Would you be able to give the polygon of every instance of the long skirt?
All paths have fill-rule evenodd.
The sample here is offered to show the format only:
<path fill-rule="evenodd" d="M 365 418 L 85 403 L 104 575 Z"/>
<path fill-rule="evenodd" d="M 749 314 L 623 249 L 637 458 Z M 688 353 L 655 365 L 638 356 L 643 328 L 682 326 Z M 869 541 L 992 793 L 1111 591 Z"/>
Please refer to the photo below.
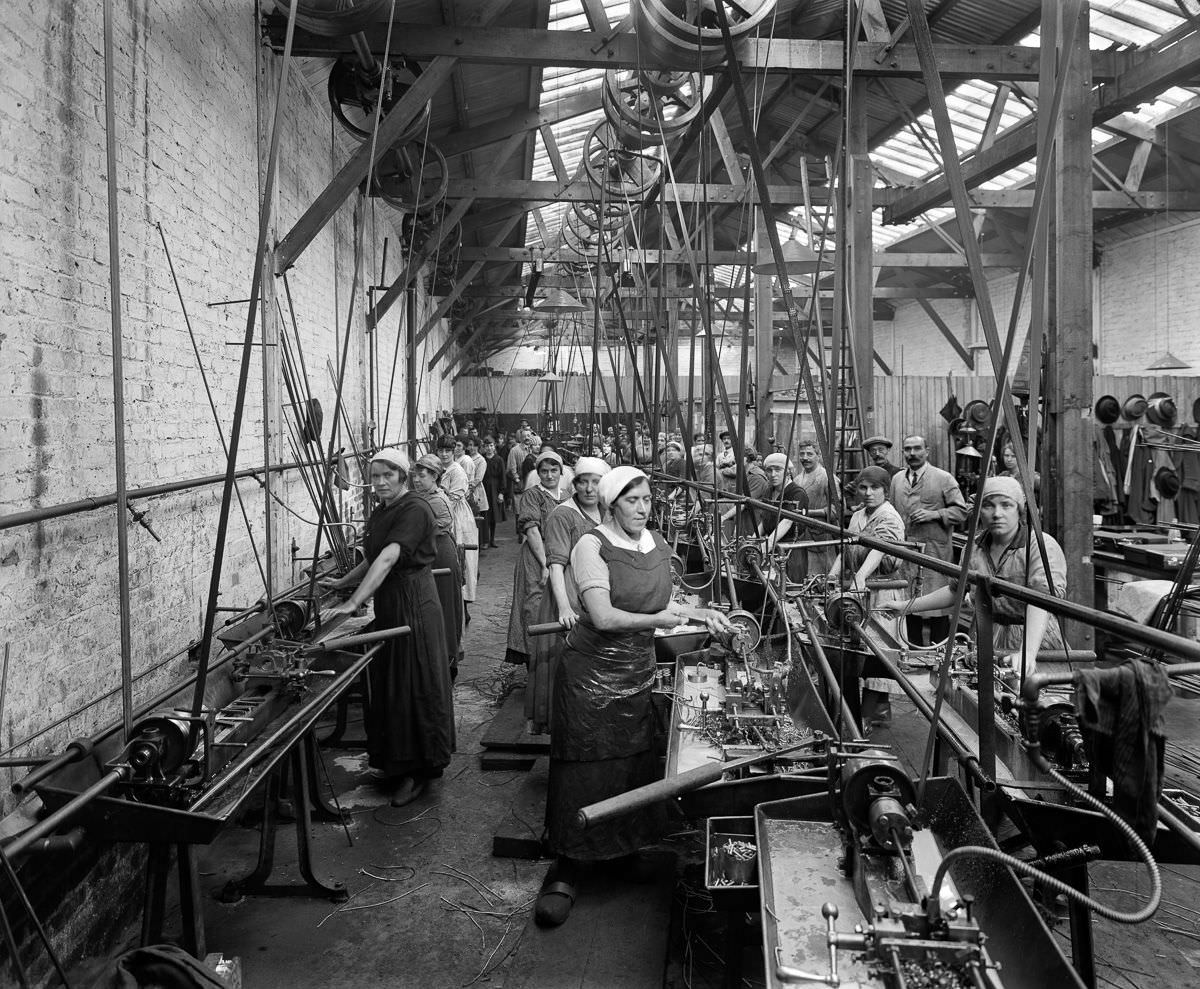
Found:
<path fill-rule="evenodd" d="M 409 625 L 412 631 L 406 636 L 388 641 L 368 667 L 371 696 L 365 723 L 369 764 L 390 776 L 438 777 L 449 762 L 453 748 L 453 705 L 442 609 L 431 570 L 427 567 L 410 574 L 391 575 L 374 594 L 375 624 L 380 629 Z"/>
<path fill-rule="evenodd" d="M 631 854 L 659 839 L 665 828 L 665 805 L 660 803 L 583 830 L 576 820 L 578 811 L 583 807 L 609 797 L 618 795 L 661 778 L 658 756 L 652 748 L 631 756 L 592 760 L 570 760 L 551 758 L 546 810 L 546 824 L 550 849 L 554 854 L 587 861 L 611 859 Z"/>
<path fill-rule="evenodd" d="M 439 532 L 435 539 L 436 557 L 432 569 L 446 569 L 450 571 L 449 577 L 437 576 L 436 581 L 443 612 L 444 633 L 450 669 L 455 670 L 457 666 L 463 629 L 464 607 L 462 592 L 462 573 L 457 546 L 449 533 Z"/>
<path fill-rule="evenodd" d="M 513 591 L 507 640 L 507 653 L 506 658 L 509 662 L 524 663 L 532 650 L 531 642 L 527 634 L 528 627 L 539 621 L 538 615 L 542 598 L 546 589 L 546 583 L 542 578 L 542 569 L 527 541 L 521 547 L 514 569 Z"/>
<path fill-rule="evenodd" d="M 566 642 L 565 632 L 529 638 L 529 662 L 525 698 L 525 717 L 532 721 L 534 734 L 548 732 L 551 716 L 554 676 Z M 557 622 L 559 616 L 552 589 L 547 585 L 541 596 L 535 620 L 539 624 Z"/>

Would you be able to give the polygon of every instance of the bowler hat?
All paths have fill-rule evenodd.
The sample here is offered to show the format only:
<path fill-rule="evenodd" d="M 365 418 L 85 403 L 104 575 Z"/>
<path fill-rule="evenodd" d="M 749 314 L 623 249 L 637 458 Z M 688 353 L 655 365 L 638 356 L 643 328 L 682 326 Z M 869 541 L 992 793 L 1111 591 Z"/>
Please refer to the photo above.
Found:
<path fill-rule="evenodd" d="M 964 416 L 971 425 L 982 428 L 989 424 L 991 417 L 991 406 L 983 400 L 972 400 L 964 409 Z"/>
<path fill-rule="evenodd" d="M 1095 413 L 1097 420 L 1103 424 L 1108 425 L 1116 422 L 1120 415 L 1121 407 L 1115 396 L 1105 395 L 1098 399 L 1095 405 Z"/>
<path fill-rule="evenodd" d="M 1181 486 L 1179 476 L 1173 468 L 1166 466 L 1158 468 L 1154 476 L 1154 484 L 1162 498 L 1171 499 L 1177 496 Z"/>
<path fill-rule="evenodd" d="M 1122 417 L 1128 421 L 1134 421 L 1142 417 L 1146 412 L 1148 403 L 1143 395 L 1135 393 L 1127 398 L 1122 406 L 1121 413 Z"/>
<path fill-rule="evenodd" d="M 888 437 L 880 435 L 874 435 L 863 440 L 861 445 L 864 450 L 876 445 L 882 445 L 889 449 L 893 448 L 893 443 Z"/>
<path fill-rule="evenodd" d="M 1177 408 L 1173 399 L 1164 392 L 1155 392 L 1149 397 L 1146 415 L 1150 422 L 1161 427 L 1170 427 L 1175 424 L 1177 417 Z"/>

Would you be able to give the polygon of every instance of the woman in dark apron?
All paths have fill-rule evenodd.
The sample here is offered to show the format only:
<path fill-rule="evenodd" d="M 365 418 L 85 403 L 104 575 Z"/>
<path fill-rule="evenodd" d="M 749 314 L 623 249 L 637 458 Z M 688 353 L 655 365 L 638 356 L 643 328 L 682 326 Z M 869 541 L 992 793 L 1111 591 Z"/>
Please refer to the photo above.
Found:
<path fill-rule="evenodd" d="M 417 460 L 411 473 L 412 490 L 429 504 L 434 514 L 436 530 L 434 570 L 445 569 L 450 571 L 449 579 L 441 586 L 452 588 L 452 593 L 442 595 L 445 635 L 452 680 L 456 678 L 461 654 L 461 641 L 463 630 L 463 609 L 462 586 L 463 580 L 458 548 L 453 536 L 454 522 L 448 497 L 437 485 L 445 468 L 436 454 L 426 454 Z M 446 578 L 440 576 L 434 584 Z"/>
<path fill-rule="evenodd" d="M 567 918 L 575 898 L 579 863 L 589 861 L 609 861 L 637 876 L 639 848 L 657 839 L 661 826 L 662 806 L 651 807 L 583 831 L 575 819 L 581 807 L 651 782 L 658 775 L 651 696 L 655 667 L 652 632 L 657 628 L 673 628 L 689 617 L 706 623 L 711 631 L 730 633 L 733 628 L 721 612 L 671 605 L 671 551 L 660 535 L 645 528 L 653 502 L 647 475 L 632 466 L 621 466 L 601 478 L 599 496 L 608 516 L 601 525 L 580 537 L 571 555 L 571 575 L 579 598 L 576 621 L 570 631 L 555 675 L 551 721 L 551 758 L 546 820 L 551 851 L 557 856 L 541 888 L 534 916 L 541 926 L 557 926 Z"/>

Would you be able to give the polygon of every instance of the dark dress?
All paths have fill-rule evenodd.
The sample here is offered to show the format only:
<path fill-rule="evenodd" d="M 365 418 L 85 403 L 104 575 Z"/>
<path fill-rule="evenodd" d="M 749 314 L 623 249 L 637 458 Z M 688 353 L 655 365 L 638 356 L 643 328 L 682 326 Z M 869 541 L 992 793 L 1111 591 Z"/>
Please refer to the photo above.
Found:
<path fill-rule="evenodd" d="M 585 611 L 570 632 L 555 675 L 551 728 L 550 769 L 546 818 L 550 848 L 555 854 L 583 860 L 604 860 L 628 855 L 659 838 L 664 820 L 661 803 L 582 831 L 575 818 L 581 807 L 651 782 L 660 774 L 654 743 L 655 724 L 651 701 L 655 667 L 652 631 L 605 632 L 593 627 Z M 598 540 L 600 556 L 609 570 L 611 603 L 616 609 L 649 615 L 666 607 L 671 597 L 670 549 L 658 534 L 651 532 L 655 548 L 646 554 L 614 545 L 597 529 L 579 538 Z"/>
<path fill-rule="evenodd" d="M 498 454 L 486 459 L 486 467 L 483 482 L 488 501 L 492 524 L 491 530 L 494 540 L 495 524 L 506 520 L 506 506 L 500 501 L 500 496 L 505 490 L 506 471 L 505 462 Z"/>
<path fill-rule="evenodd" d="M 410 625 L 410 635 L 389 641 L 369 667 L 370 701 L 365 721 L 369 764 L 390 776 L 438 777 L 450 760 L 452 750 L 453 708 L 442 611 L 430 565 L 436 560 L 434 516 L 429 504 L 410 490 L 390 505 L 378 507 L 364 526 L 364 546 L 368 562 L 373 563 L 388 545 L 397 544 L 401 555 L 374 594 L 375 625 L 381 629 Z"/>
<path fill-rule="evenodd" d="M 456 676 L 461 647 L 464 613 L 462 590 L 463 577 L 457 545 L 453 537 L 453 518 L 448 496 L 439 488 L 435 488 L 431 493 L 417 493 L 431 508 L 435 521 L 435 558 L 431 569 L 449 571 L 448 575 L 436 574 L 435 581 L 442 606 L 445 642 L 452 674 Z"/>
<path fill-rule="evenodd" d="M 538 621 L 538 610 L 546 583 L 542 577 L 542 567 L 537 561 L 527 538 L 522 545 L 514 567 L 513 590 L 505 662 L 526 665 L 531 648 L 527 628 Z M 544 542 L 546 521 L 559 503 L 557 495 L 539 484 L 527 489 L 521 497 L 517 520 L 518 533 L 525 534 L 534 527 L 538 528 Z"/>
<path fill-rule="evenodd" d="M 547 731 L 550 720 L 551 698 L 555 672 L 566 637 L 560 633 L 530 639 L 530 654 L 525 714 L 533 722 L 534 734 Z M 556 507 L 550 514 L 542 531 L 548 565 L 558 564 L 569 568 L 570 554 L 581 535 L 595 528 L 597 523 L 587 516 L 573 496 Z M 548 579 L 538 607 L 536 623 L 558 622 L 558 608 Z M 570 584 L 569 571 L 563 577 Z"/>

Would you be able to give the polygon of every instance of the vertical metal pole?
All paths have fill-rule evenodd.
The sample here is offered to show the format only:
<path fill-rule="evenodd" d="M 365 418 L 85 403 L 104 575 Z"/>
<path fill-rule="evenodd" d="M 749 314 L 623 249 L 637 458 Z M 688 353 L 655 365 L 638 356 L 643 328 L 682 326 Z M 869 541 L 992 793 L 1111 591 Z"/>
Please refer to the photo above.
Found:
<path fill-rule="evenodd" d="M 757 450 L 764 455 L 772 451 L 765 449 L 765 442 L 770 433 L 771 424 L 770 387 L 774 364 L 773 331 L 773 295 L 770 276 L 754 274 L 755 342 L 755 427 L 754 444 Z M 767 221 L 761 212 L 755 214 L 756 244 L 756 264 L 764 264 L 770 255 L 771 245 L 766 229 Z M 803 360 L 803 356 L 797 353 L 797 361 Z"/>
<path fill-rule="evenodd" d="M 410 457 L 415 460 L 417 453 L 417 392 L 416 349 L 417 319 L 416 292 L 414 288 L 409 288 L 406 292 L 405 330 L 406 336 L 406 362 L 405 366 L 407 443 Z M 386 445 L 387 437 L 380 437 L 380 445 Z"/>
<path fill-rule="evenodd" d="M 851 339 L 853 343 L 855 385 L 857 404 L 859 439 L 874 434 L 873 356 L 874 352 L 873 304 L 874 273 L 873 260 L 873 173 L 868 153 L 866 112 L 855 112 L 847 120 L 847 156 L 849 177 L 846 221 L 843 229 L 849 233 L 849 254 L 847 265 L 850 304 L 848 313 Z M 866 79 L 854 79 L 853 84 L 856 106 L 866 107 Z"/>
<path fill-rule="evenodd" d="M 121 700 L 124 737 L 128 740 L 132 727 L 132 650 L 131 646 L 127 491 L 124 406 L 122 310 L 120 276 L 119 215 L 116 167 L 114 38 L 112 0 L 105 0 L 103 10 L 107 192 L 111 319 L 113 413 L 119 607 L 121 662 Z"/>
<path fill-rule="evenodd" d="M 995 711 L 995 657 L 993 645 L 993 602 L 990 586 L 985 582 L 979 582 L 975 599 L 977 607 L 975 612 L 978 686 L 978 721 L 977 726 L 980 768 L 988 778 L 995 779 L 996 766 Z"/>

